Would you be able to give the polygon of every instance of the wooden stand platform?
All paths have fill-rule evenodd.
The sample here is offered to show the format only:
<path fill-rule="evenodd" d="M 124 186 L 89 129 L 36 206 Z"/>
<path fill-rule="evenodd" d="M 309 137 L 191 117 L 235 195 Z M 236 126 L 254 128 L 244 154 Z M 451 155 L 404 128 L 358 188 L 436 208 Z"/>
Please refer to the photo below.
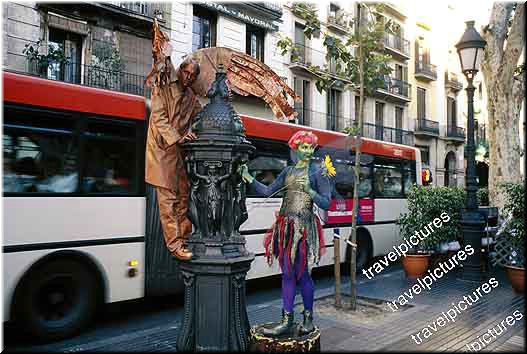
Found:
<path fill-rule="evenodd" d="M 278 323 L 267 323 L 252 327 L 250 331 L 250 351 L 260 353 L 291 352 L 298 352 L 307 353 L 320 352 L 320 331 L 318 327 L 315 327 L 315 330 L 308 334 L 304 335 L 299 335 L 297 328 L 299 326 L 295 326 L 295 330 L 291 333 L 285 334 L 279 337 L 268 337 L 260 333 L 262 328 L 270 328 Z"/>

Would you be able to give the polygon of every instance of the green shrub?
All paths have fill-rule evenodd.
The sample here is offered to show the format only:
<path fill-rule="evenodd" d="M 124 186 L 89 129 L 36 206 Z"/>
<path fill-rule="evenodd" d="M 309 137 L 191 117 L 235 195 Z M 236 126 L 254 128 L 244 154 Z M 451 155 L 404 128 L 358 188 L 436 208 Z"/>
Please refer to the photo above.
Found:
<path fill-rule="evenodd" d="M 477 192 L 477 195 L 478 205 L 483 206 L 488 206 L 489 204 L 489 193 L 488 188 L 479 188 Z"/>
<path fill-rule="evenodd" d="M 510 244 L 518 257 L 517 261 L 521 262 L 523 267 L 525 264 L 524 254 L 525 240 L 525 187 L 523 183 L 503 183 L 498 187 L 505 192 L 506 196 L 505 204 L 501 215 L 506 219 L 506 224 L 503 231 L 505 236 L 510 242 Z"/>
<path fill-rule="evenodd" d="M 465 192 L 463 188 L 440 187 L 426 187 L 414 185 L 410 190 L 407 197 L 408 207 L 408 212 L 400 215 L 397 221 L 402 237 L 407 239 L 417 231 L 424 230 L 425 226 L 432 222 L 435 218 L 439 218 L 442 213 L 446 212 L 451 218 L 449 222 L 445 223 L 439 228 L 434 227 L 434 231 L 417 245 L 416 251 L 435 251 L 440 242 L 457 240 L 460 233 L 459 218 L 460 220 L 460 209 L 464 207 L 465 199 Z"/>

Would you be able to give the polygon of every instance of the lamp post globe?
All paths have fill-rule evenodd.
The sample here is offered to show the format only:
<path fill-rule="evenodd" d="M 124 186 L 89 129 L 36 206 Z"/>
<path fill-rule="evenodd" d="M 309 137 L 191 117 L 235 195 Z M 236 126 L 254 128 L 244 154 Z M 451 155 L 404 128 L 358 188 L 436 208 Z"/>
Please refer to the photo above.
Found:
<path fill-rule="evenodd" d="M 474 27 L 474 21 L 467 21 L 465 31 L 460 40 L 456 45 L 460 60 L 462 72 L 464 73 L 468 84 L 466 89 L 468 102 L 467 119 L 467 129 L 466 158 L 467 162 L 466 179 L 466 195 L 465 208 L 461 212 L 460 226 L 465 245 L 471 245 L 474 250 L 474 254 L 468 259 L 460 273 L 460 279 L 472 281 L 480 281 L 483 277 L 481 270 L 481 240 L 484 235 L 485 221 L 483 214 L 479 212 L 477 201 L 477 186 L 475 166 L 474 116 L 474 92 L 473 79 L 477 75 L 484 53 L 486 42 L 480 35 Z"/>

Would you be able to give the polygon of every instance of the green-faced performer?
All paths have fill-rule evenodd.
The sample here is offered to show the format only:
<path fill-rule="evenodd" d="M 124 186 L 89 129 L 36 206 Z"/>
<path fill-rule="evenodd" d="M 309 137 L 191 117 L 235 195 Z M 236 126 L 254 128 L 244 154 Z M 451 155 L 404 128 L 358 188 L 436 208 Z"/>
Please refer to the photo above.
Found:
<path fill-rule="evenodd" d="M 293 309 L 297 280 L 299 283 L 304 305 L 304 318 L 300 330 L 301 334 L 307 334 L 314 329 L 313 320 L 314 284 L 310 274 L 311 266 L 318 263 L 324 250 L 324 239 L 320 220 L 313 210 L 313 203 L 324 210 L 329 208 L 331 197 L 331 185 L 328 174 L 328 169 L 324 169 L 317 163 L 311 160 L 319 138 L 310 131 L 299 131 L 290 138 L 288 144 L 295 153 L 298 159 L 295 165 L 286 167 L 269 187 L 259 182 L 249 174 L 247 166 L 243 165 L 240 169 L 244 180 L 260 195 L 269 196 L 284 188 L 286 192 L 277 219 L 274 224 L 264 237 L 264 245 L 268 262 L 271 266 L 273 258 L 277 258 L 282 271 L 282 288 L 283 310 L 281 322 L 273 328 L 264 330 L 264 335 L 279 336 L 293 329 Z"/>

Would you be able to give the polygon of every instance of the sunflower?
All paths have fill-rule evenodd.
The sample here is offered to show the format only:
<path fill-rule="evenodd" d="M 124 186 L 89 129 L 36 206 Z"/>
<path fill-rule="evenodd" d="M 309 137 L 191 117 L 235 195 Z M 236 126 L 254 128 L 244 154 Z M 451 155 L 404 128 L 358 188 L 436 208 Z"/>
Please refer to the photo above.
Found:
<path fill-rule="evenodd" d="M 323 174 L 326 176 L 332 177 L 336 175 L 336 170 L 332 163 L 331 159 L 329 155 L 326 155 L 324 161 L 325 170 L 324 170 Z"/>

